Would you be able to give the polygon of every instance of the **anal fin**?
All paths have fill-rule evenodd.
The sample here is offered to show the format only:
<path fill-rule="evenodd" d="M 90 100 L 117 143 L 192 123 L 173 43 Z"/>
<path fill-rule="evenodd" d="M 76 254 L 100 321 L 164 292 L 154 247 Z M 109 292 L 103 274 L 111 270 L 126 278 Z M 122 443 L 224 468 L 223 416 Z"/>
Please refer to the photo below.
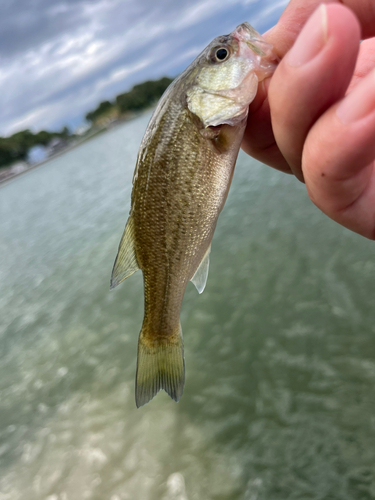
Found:
<path fill-rule="evenodd" d="M 194 275 L 191 280 L 195 287 L 200 295 L 204 290 L 207 282 L 209 267 L 209 256 L 211 249 L 211 244 L 207 250 L 205 254 Z"/>
<path fill-rule="evenodd" d="M 132 216 L 130 216 L 127 222 L 119 247 L 117 256 L 114 265 L 111 278 L 110 288 L 113 289 L 119 284 L 139 269 L 135 253 L 134 244 L 134 222 Z"/>

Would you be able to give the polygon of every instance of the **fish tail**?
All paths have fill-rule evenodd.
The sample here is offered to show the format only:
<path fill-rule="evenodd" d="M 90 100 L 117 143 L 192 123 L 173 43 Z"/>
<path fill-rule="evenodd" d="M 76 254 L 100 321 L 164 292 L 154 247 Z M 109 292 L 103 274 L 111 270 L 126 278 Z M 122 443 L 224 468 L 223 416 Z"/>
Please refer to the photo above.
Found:
<path fill-rule="evenodd" d="M 136 405 L 138 408 L 149 402 L 161 389 L 164 389 L 172 399 L 178 402 L 183 392 L 185 377 L 185 371 L 184 354 L 181 325 L 179 325 L 174 335 L 166 337 L 152 338 L 146 335 L 143 327 L 139 337 L 136 382 L 135 393 Z"/>

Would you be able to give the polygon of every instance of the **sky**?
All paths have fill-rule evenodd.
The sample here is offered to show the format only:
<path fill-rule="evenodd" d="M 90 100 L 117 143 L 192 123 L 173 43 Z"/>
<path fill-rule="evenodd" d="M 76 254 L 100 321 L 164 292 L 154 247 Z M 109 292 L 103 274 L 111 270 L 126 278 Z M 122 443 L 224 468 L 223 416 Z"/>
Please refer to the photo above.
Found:
<path fill-rule="evenodd" d="M 59 130 L 66 124 L 73 130 L 84 122 L 85 113 L 94 109 L 102 100 L 113 100 L 117 94 L 130 90 L 133 85 L 149 79 L 157 79 L 163 76 L 174 77 L 184 69 L 214 37 L 231 32 L 238 24 L 248 21 L 261 33 L 274 26 L 289 0 L 141 0 L 1 0 L 0 7 L 0 136 L 6 136 L 27 128 L 35 132 L 42 130 Z"/>

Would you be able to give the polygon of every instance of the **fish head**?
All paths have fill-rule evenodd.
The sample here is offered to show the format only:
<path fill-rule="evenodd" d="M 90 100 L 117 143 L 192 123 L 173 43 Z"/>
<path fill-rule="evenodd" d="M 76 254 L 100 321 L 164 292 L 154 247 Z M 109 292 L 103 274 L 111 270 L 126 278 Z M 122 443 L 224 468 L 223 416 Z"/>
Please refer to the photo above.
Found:
<path fill-rule="evenodd" d="M 247 118 L 248 107 L 256 94 L 259 82 L 272 74 L 276 67 L 276 58 L 272 51 L 272 45 L 268 44 L 257 31 L 247 23 L 241 23 L 233 32 L 228 35 L 218 37 L 213 40 L 191 65 L 191 74 L 193 78 L 193 83 L 187 91 L 187 104 L 190 111 L 200 118 L 205 128 L 224 124 L 235 125 Z"/>

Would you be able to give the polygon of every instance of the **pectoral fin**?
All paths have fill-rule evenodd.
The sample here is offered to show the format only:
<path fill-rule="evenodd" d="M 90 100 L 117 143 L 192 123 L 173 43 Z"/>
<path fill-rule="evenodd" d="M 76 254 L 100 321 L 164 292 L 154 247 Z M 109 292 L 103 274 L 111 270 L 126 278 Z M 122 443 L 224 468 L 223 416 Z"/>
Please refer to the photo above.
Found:
<path fill-rule="evenodd" d="M 113 270 L 112 272 L 110 288 L 113 289 L 119 284 L 139 269 L 135 253 L 134 244 L 134 224 L 132 216 L 130 216 L 127 222 L 119 247 Z"/>
<path fill-rule="evenodd" d="M 203 292 L 206 285 L 208 275 L 209 267 L 209 256 L 211 249 L 211 244 L 207 250 L 199 266 L 191 280 L 200 295 Z"/>

